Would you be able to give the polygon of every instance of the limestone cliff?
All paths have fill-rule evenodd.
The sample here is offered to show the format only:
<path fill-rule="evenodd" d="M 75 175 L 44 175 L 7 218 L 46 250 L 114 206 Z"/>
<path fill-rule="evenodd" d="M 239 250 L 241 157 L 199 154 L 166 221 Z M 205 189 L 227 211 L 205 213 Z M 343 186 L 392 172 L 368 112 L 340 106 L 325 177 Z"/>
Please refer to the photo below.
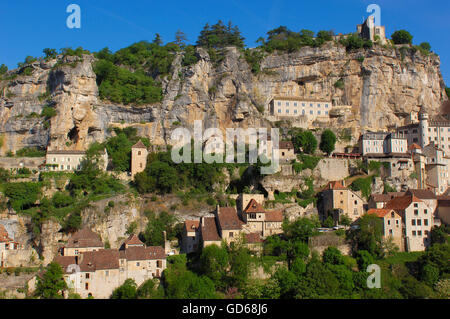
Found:
<path fill-rule="evenodd" d="M 347 53 L 344 47 L 333 43 L 328 43 L 319 48 L 306 47 L 293 53 L 267 55 L 261 63 L 261 72 L 255 76 L 251 71 L 241 52 L 235 48 L 226 48 L 224 58 L 218 65 L 212 61 L 205 50 L 197 48 L 198 62 L 190 66 L 182 67 L 180 54 L 174 59 L 170 75 L 162 79 L 164 97 L 161 103 L 141 106 L 124 106 L 100 100 L 92 64 L 96 59 L 92 56 L 58 58 L 47 62 L 34 62 L 31 66 L 34 70 L 30 76 L 20 75 L 14 76 L 20 69 L 8 72 L 13 79 L 0 82 L 1 93 L 0 106 L 0 130 L 2 153 L 30 146 L 48 147 L 52 149 L 83 149 L 92 142 L 104 140 L 110 133 L 107 129 L 110 125 L 122 126 L 135 125 L 141 134 L 150 138 L 154 144 L 162 145 L 169 142 L 171 130 L 176 127 L 173 123 L 178 122 L 191 128 L 194 120 L 203 120 L 204 127 L 268 127 L 274 124 L 268 121 L 268 104 L 274 95 L 285 95 L 332 100 L 335 107 L 329 123 L 314 123 L 318 126 L 338 128 L 350 127 L 356 138 L 361 129 L 386 129 L 401 124 L 405 115 L 423 105 L 432 113 L 437 113 L 440 106 L 446 99 L 444 82 L 440 70 L 440 58 L 433 53 L 427 56 L 398 48 L 385 48 L 378 46 L 370 49 Z M 55 107 L 58 114 L 47 122 L 39 115 L 46 104 Z"/>

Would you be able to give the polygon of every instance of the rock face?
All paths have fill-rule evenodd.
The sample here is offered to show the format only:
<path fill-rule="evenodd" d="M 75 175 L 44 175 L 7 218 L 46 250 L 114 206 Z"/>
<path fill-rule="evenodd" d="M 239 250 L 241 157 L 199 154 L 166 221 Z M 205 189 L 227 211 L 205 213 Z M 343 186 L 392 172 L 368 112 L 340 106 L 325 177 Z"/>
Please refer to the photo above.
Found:
<path fill-rule="evenodd" d="M 315 127 L 351 128 L 354 135 L 358 134 L 360 129 L 386 129 L 402 123 L 402 119 L 411 111 L 417 111 L 419 105 L 423 105 L 432 113 L 437 113 L 443 101 L 447 100 L 438 56 L 431 54 L 427 56 L 398 48 L 385 48 L 378 46 L 371 49 L 347 53 L 344 47 L 333 43 L 328 43 L 319 48 L 306 47 L 297 52 L 286 54 L 272 54 L 265 57 L 261 63 L 261 71 L 256 77 L 251 71 L 241 52 L 234 48 L 226 48 L 224 58 L 217 66 L 204 49 L 197 49 L 198 63 L 182 68 L 180 54 L 174 60 L 170 75 L 162 79 L 164 96 L 162 103 L 137 107 L 119 105 L 100 100 L 92 64 L 95 60 L 93 56 L 68 57 L 32 64 L 33 72 L 31 76 L 18 75 L 15 79 L 0 82 L 0 132 L 2 152 L 33 146 L 54 149 L 84 149 L 94 141 L 102 141 L 110 134 L 107 128 L 112 125 L 121 126 L 135 125 L 141 134 L 150 138 L 153 144 L 162 145 L 170 143 L 171 130 L 175 128 L 174 122 L 179 122 L 184 126 L 192 129 L 194 120 L 203 120 L 203 128 L 218 127 L 223 130 L 229 127 L 268 127 L 272 125 L 268 120 L 268 104 L 274 95 L 283 95 L 332 100 L 334 108 L 329 123 L 315 123 Z M 39 115 L 46 104 L 56 107 L 57 115 L 51 119 L 49 125 Z"/>

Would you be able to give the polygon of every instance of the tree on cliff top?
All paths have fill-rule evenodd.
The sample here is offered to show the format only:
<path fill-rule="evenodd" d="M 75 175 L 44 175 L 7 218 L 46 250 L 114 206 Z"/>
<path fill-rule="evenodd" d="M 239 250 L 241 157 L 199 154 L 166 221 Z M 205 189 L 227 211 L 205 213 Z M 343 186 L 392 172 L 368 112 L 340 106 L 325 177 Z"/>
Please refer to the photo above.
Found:
<path fill-rule="evenodd" d="M 228 46 L 235 46 L 239 48 L 245 47 L 244 40 L 238 27 L 239 26 L 232 26 L 231 20 L 226 27 L 220 19 L 215 25 L 211 26 L 208 24 L 205 25 L 199 36 L 197 41 L 197 45 L 201 47 L 219 49 Z"/>
<path fill-rule="evenodd" d="M 398 30 L 393 33 L 391 37 L 395 44 L 411 44 L 412 42 L 413 37 L 408 31 L 404 30 Z"/>

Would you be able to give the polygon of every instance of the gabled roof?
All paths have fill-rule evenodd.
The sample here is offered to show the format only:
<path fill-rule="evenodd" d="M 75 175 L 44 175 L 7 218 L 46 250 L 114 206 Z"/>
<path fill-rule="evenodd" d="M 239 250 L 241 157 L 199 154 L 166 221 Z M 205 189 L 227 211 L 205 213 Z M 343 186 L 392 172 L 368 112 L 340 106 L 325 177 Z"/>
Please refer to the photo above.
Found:
<path fill-rule="evenodd" d="M 426 189 L 408 189 L 408 192 L 407 190 L 406 195 L 413 195 L 423 200 L 426 199 L 436 199 L 436 195 L 430 190 Z"/>
<path fill-rule="evenodd" d="M 234 207 L 218 207 L 217 217 L 218 219 L 219 225 L 222 230 L 239 230 L 243 227 L 242 226 L 244 223 L 239 217 Z"/>
<path fill-rule="evenodd" d="M 1 223 L 0 226 L 0 242 L 11 242 L 14 240 L 10 238 L 8 233 L 4 226 Z"/>
<path fill-rule="evenodd" d="M 279 149 L 294 149 L 293 143 L 290 141 L 280 141 L 279 144 Z"/>
<path fill-rule="evenodd" d="M 194 231 L 198 229 L 200 225 L 200 221 L 198 220 L 185 220 L 184 224 L 187 231 Z"/>
<path fill-rule="evenodd" d="M 382 194 L 373 194 L 371 195 L 371 199 L 375 202 L 387 202 L 392 199 L 396 197 L 400 197 L 405 195 L 405 192 L 388 192 L 390 193 Z"/>
<path fill-rule="evenodd" d="M 71 265 L 76 265 L 77 263 L 77 257 L 75 256 L 56 256 L 53 261 L 58 263 L 63 269 L 64 272 L 67 273 L 71 273 L 75 271 L 76 269 L 74 268 L 69 272 L 68 266 Z"/>
<path fill-rule="evenodd" d="M 261 204 L 258 203 L 255 199 L 251 199 L 248 204 L 246 208 L 244 209 L 244 213 L 265 213 L 265 209 L 263 208 Z"/>
<path fill-rule="evenodd" d="M 326 185 L 325 190 L 333 190 L 346 189 L 348 188 L 344 187 L 340 181 L 331 181 Z"/>
<path fill-rule="evenodd" d="M 387 203 L 385 207 L 385 209 L 393 209 L 397 211 L 402 211 L 404 210 L 411 205 L 412 202 L 424 202 L 414 195 L 404 195 L 406 196 L 398 197 L 394 198 Z"/>
<path fill-rule="evenodd" d="M 70 237 L 66 246 L 64 247 L 69 248 L 86 248 L 88 247 L 103 248 L 104 246 L 98 235 L 89 229 L 87 228 L 83 228 L 75 233 Z"/>
<path fill-rule="evenodd" d="M 147 148 L 140 139 L 136 144 L 131 147 L 134 148 L 142 148 L 147 149 Z"/>
<path fill-rule="evenodd" d="M 103 249 L 101 250 L 81 253 L 79 258 L 82 261 L 78 263 L 82 272 L 93 272 L 97 270 L 101 270 L 118 269 L 119 267 L 119 250 L 107 249 Z M 141 248 L 139 247 L 132 247 L 135 248 Z"/>
<path fill-rule="evenodd" d="M 246 242 L 250 244 L 255 243 L 259 243 L 263 242 L 263 241 L 259 233 L 249 233 L 245 235 L 246 241 Z"/>
<path fill-rule="evenodd" d="M 142 247 L 144 246 L 138 247 L 129 247 L 122 252 L 120 258 L 124 258 L 128 261 L 150 260 L 157 259 L 162 259 L 166 258 L 165 252 L 163 247 L 158 246 Z"/>
<path fill-rule="evenodd" d="M 201 232 L 203 241 L 221 241 L 221 239 L 218 232 L 215 219 L 214 217 L 204 217 L 203 220 L 201 227 Z"/>
<path fill-rule="evenodd" d="M 282 222 L 283 220 L 283 216 L 282 211 L 278 210 L 274 211 L 270 211 L 266 212 L 265 217 L 265 221 L 272 222 Z"/>
<path fill-rule="evenodd" d="M 124 244 L 127 245 L 140 245 L 144 246 L 144 244 L 135 234 L 131 234 L 125 241 Z"/>
<path fill-rule="evenodd" d="M 381 218 L 383 218 L 388 214 L 392 212 L 396 212 L 392 209 L 369 209 L 367 213 L 371 215 L 375 215 Z M 397 212 L 396 214 L 398 215 Z"/>
<path fill-rule="evenodd" d="M 414 143 L 412 144 L 408 147 L 409 150 L 420 149 L 422 148 L 418 145 L 419 144 Z"/>

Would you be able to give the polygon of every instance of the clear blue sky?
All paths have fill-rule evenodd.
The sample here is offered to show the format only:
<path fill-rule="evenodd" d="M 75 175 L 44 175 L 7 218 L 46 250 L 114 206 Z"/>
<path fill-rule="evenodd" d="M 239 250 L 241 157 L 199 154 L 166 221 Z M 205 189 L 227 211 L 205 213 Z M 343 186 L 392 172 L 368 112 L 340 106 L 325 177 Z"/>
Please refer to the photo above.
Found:
<path fill-rule="evenodd" d="M 309 29 L 314 31 L 325 30 L 333 30 L 337 33 L 355 32 L 357 24 L 370 14 L 365 11 L 368 5 L 374 3 L 381 7 L 381 24 L 386 26 L 387 35 L 399 29 L 405 29 L 411 32 L 415 44 L 427 41 L 441 58 L 441 68 L 446 83 L 450 86 L 450 1 L 446 0 L 308 0 L 229 0 L 173 1 L 149 0 L 124 1 L 98 0 L 45 0 L 39 1 L 27 0 L 2 0 L 0 7 L 0 63 L 6 64 L 9 68 L 13 68 L 28 55 L 41 56 L 43 48 L 82 47 L 91 51 L 96 51 L 106 46 L 114 51 L 141 40 L 153 40 L 155 33 L 160 33 L 164 42 L 173 41 L 175 32 L 180 29 L 187 34 L 189 42 L 194 43 L 202 27 L 208 22 L 212 24 L 220 19 L 226 22 L 230 20 L 239 27 L 249 47 L 255 46 L 255 40 L 273 28 L 284 25 L 293 30 Z M 66 25 L 67 16 L 66 8 L 70 3 L 78 4 L 81 8 L 81 29 L 69 29 Z"/>

